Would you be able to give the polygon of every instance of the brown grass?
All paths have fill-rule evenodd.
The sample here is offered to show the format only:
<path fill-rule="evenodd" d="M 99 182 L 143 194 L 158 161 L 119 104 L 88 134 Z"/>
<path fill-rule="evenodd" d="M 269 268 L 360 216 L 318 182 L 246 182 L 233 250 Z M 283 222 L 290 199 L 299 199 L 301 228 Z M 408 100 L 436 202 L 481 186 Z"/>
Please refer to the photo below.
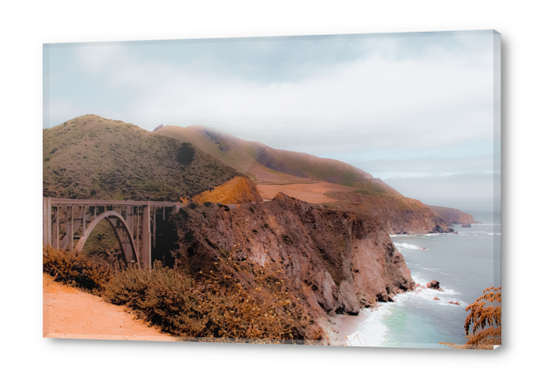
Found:
<path fill-rule="evenodd" d="M 316 182 L 318 183 L 304 184 L 265 185 L 256 185 L 263 199 L 271 200 L 275 197 L 277 193 L 281 192 L 291 197 L 297 198 L 297 199 L 311 203 L 320 203 L 335 202 L 337 200 L 327 196 L 324 193 L 328 191 L 347 192 L 353 192 L 355 188 L 324 182 Z"/>
<path fill-rule="evenodd" d="M 193 201 L 199 204 L 207 202 L 227 204 L 235 204 L 244 203 L 261 202 L 262 199 L 257 189 L 249 178 L 238 176 L 220 185 L 211 190 L 205 191 L 193 197 Z"/>

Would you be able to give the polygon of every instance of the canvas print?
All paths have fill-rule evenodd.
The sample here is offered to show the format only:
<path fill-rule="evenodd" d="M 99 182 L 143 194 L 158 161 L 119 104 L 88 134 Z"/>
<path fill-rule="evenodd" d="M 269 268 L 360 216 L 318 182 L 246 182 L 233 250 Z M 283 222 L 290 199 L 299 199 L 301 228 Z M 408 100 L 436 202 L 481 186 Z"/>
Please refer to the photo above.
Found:
<path fill-rule="evenodd" d="M 449 349 L 493 349 L 501 345 L 500 212 L 500 34 L 494 31 L 409 33 L 200 39 L 91 43 L 57 43 L 44 45 L 43 172 L 43 336 L 50 338 L 105 339 L 194 342 L 262 343 Z"/>

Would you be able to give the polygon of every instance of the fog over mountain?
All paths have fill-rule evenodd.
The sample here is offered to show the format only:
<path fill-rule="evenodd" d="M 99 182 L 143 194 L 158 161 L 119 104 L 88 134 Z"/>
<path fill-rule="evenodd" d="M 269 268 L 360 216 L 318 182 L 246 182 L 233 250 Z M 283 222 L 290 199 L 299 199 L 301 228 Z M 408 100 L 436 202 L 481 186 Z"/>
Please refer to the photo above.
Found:
<path fill-rule="evenodd" d="M 461 207 L 469 204 L 492 207 L 494 175 L 500 175 L 500 168 L 493 163 L 499 155 L 494 143 L 494 112 L 493 31 L 365 35 L 196 40 L 87 44 L 51 44 L 45 46 L 45 101 L 44 126 L 48 128 L 80 115 L 92 114 L 133 123 L 151 131 L 158 125 L 203 125 L 215 128 L 247 140 L 258 141 L 277 149 L 291 150 L 344 161 L 383 179 L 406 196 L 419 199 L 428 204 Z"/>

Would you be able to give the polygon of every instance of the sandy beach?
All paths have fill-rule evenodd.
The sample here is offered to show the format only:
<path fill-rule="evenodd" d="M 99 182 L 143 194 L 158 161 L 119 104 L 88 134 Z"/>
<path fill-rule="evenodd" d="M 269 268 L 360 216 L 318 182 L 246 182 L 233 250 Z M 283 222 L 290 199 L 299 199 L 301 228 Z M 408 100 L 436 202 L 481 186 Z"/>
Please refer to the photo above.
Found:
<path fill-rule="evenodd" d="M 361 311 L 357 316 L 343 315 L 338 315 L 333 317 L 332 320 L 335 329 L 338 333 L 337 344 L 344 345 L 346 341 L 346 337 L 357 331 L 358 325 L 366 319 L 367 319 L 367 315 Z"/>

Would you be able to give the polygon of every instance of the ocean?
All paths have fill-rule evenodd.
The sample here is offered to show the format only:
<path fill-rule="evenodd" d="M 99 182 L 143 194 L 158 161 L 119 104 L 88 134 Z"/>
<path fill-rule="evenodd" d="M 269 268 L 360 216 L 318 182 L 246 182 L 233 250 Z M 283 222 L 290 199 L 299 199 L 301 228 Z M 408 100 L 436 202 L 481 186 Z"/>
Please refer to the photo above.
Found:
<path fill-rule="evenodd" d="M 483 224 L 473 224 L 470 228 L 452 225 L 459 234 L 391 235 L 392 240 L 404 257 L 415 282 L 424 285 L 434 279 L 438 281 L 444 292 L 428 289 L 396 295 L 395 302 L 383 303 L 375 310 L 365 309 L 355 332 L 347 336 L 347 344 L 355 346 L 407 347 L 412 348 L 449 348 L 439 342 L 461 344 L 465 343 L 464 321 L 468 313 L 464 309 L 480 296 L 485 288 L 500 286 L 500 245 L 501 235 L 500 216 L 489 213 L 474 213 L 474 218 Z M 460 306 L 448 303 L 449 301 L 459 302 Z M 441 300 L 433 300 L 435 296 Z"/>

